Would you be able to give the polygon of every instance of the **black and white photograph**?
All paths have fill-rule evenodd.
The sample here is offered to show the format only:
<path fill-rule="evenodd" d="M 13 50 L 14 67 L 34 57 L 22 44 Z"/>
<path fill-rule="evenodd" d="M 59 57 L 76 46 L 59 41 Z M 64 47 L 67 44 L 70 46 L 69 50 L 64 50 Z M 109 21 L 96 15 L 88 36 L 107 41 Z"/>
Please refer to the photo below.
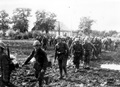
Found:
<path fill-rule="evenodd" d="M 120 0 L 0 0 L 0 87 L 120 87 Z"/>

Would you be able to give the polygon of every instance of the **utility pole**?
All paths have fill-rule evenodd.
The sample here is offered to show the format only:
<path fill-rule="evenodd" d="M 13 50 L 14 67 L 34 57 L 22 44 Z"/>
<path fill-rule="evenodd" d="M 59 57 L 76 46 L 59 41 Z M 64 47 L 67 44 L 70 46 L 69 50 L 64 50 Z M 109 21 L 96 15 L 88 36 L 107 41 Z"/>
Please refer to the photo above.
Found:
<path fill-rule="evenodd" d="M 60 35 L 60 22 L 58 20 L 58 35 Z"/>

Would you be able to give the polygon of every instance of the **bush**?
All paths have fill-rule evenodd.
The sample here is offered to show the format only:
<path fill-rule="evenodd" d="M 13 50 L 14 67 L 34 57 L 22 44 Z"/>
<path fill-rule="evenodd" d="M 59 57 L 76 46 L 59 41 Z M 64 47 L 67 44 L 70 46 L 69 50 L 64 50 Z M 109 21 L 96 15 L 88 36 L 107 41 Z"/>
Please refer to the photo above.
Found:
<path fill-rule="evenodd" d="M 22 39 L 23 35 L 22 33 L 19 33 L 15 35 L 15 39 L 19 39 L 18 40 Z"/>
<path fill-rule="evenodd" d="M 32 32 L 26 32 L 26 33 L 29 39 L 30 38 L 34 38 L 32 36 Z"/>
<path fill-rule="evenodd" d="M 32 37 L 35 38 L 40 35 L 40 32 L 38 31 L 33 31 L 32 33 Z"/>
<path fill-rule="evenodd" d="M 6 31 L 6 36 L 13 38 L 15 34 L 15 31 L 12 29 L 10 29 Z"/>
<path fill-rule="evenodd" d="M 27 33 L 23 33 L 22 35 L 22 39 L 29 39 L 28 34 Z"/>

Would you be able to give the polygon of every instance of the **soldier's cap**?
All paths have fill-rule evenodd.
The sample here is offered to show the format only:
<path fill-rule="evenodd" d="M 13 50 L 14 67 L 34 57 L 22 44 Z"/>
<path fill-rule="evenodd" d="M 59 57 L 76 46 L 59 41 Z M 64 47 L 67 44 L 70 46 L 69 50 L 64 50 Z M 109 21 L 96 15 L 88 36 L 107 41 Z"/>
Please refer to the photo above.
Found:
<path fill-rule="evenodd" d="M 40 46 L 41 45 L 39 41 L 37 40 L 36 39 L 33 43 L 33 46 Z"/>
<path fill-rule="evenodd" d="M 0 47 L 4 49 L 6 45 L 5 44 L 1 39 L 0 41 Z"/>

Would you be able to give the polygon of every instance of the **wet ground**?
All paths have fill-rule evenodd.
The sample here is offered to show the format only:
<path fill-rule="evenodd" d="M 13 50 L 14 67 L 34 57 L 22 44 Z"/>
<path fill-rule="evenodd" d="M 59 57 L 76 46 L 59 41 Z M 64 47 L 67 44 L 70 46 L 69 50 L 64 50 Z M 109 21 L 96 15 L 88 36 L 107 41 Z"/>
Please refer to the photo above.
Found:
<path fill-rule="evenodd" d="M 59 80 L 59 74 L 58 65 L 53 65 L 53 67 L 47 70 L 45 77 L 44 83 L 44 87 L 120 87 L 120 65 L 119 67 L 120 61 L 120 51 L 119 49 L 116 51 L 103 51 L 99 59 L 97 60 L 92 60 L 90 63 L 90 68 L 88 69 L 84 69 L 81 65 L 78 72 L 75 72 L 75 68 L 73 67 L 72 63 L 68 63 L 68 68 L 67 66 L 68 73 L 68 77 L 63 79 L 64 80 Z M 17 86 L 20 87 L 38 87 L 38 84 L 35 79 L 34 74 L 34 69 L 32 67 L 33 64 L 31 64 L 24 67 L 20 68 L 13 72 L 11 81 Z M 52 58 L 50 59 L 54 58 L 54 53 L 55 52 L 51 51 L 46 52 L 49 54 L 48 57 Z M 22 57 L 18 59 L 19 61 L 19 62 L 23 63 L 25 57 L 25 55 L 23 59 Z M 46 82 L 48 82 L 47 86 L 46 83 Z"/>

